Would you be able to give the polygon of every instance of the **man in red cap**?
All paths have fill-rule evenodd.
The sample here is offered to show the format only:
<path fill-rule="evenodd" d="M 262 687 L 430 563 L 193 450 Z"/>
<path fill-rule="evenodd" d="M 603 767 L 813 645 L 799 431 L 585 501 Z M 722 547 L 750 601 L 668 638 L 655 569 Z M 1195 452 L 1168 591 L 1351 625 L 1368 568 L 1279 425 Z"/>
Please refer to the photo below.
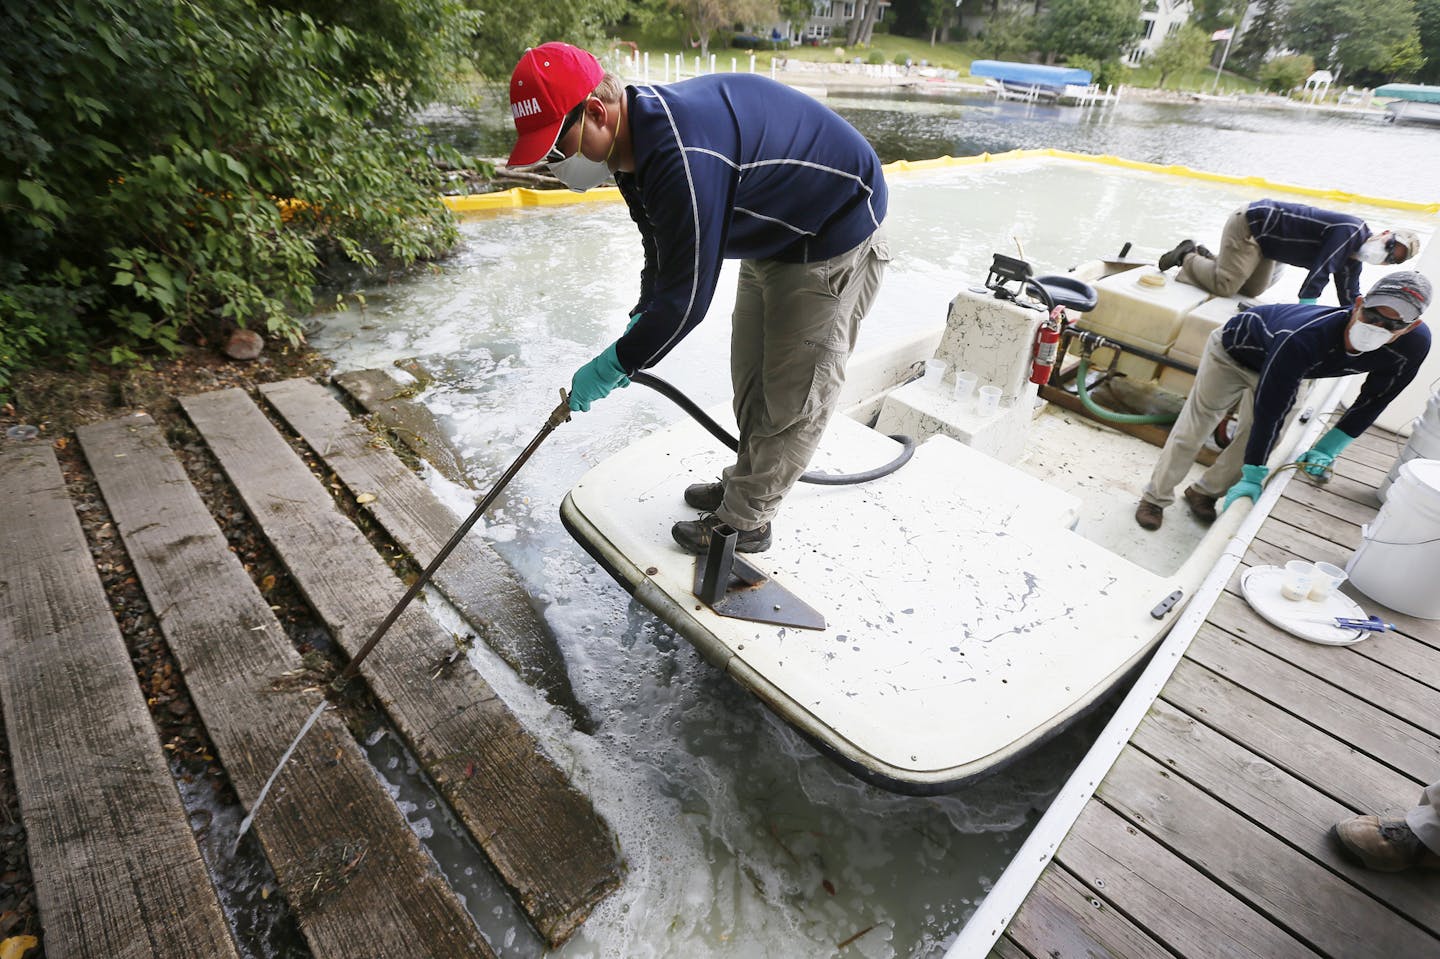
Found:
<path fill-rule="evenodd" d="M 624 334 L 574 374 L 569 405 L 580 412 L 628 381 L 628 373 L 654 366 L 702 320 L 710 304 L 723 258 L 742 259 L 732 327 L 731 368 L 740 449 L 719 482 L 690 486 L 684 501 L 704 513 L 698 520 L 675 523 L 671 533 L 685 550 L 703 554 L 717 525 L 724 523 L 738 530 L 737 551 L 758 552 L 770 547 L 772 518 L 812 457 L 839 397 L 849 356 L 890 257 L 881 227 L 889 197 L 878 157 L 867 141 L 837 114 L 803 93 L 754 74 L 717 74 L 670 85 L 624 85 L 586 52 L 564 43 L 548 43 L 525 52 L 511 77 L 511 109 L 518 135 L 510 164 L 545 163 L 567 186 L 583 192 L 612 175 L 641 233 L 645 257 L 639 298 Z"/>

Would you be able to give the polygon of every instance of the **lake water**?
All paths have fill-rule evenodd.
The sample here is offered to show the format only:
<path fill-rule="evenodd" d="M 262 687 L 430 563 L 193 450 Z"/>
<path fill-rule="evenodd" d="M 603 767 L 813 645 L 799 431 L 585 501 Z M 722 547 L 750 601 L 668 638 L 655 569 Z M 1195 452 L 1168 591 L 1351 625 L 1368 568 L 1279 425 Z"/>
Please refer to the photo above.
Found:
<path fill-rule="evenodd" d="M 475 663 L 613 825 L 626 861 L 625 883 L 558 955 L 565 957 L 937 956 L 989 888 L 1099 727 L 1094 719 L 1009 770 L 953 795 L 919 800 L 866 787 L 832 765 L 628 597 L 565 533 L 557 516 L 560 499 L 591 465 L 680 414 L 653 393 L 631 386 L 556 431 L 506 491 L 482 532 L 537 596 L 567 660 L 579 697 L 601 722 L 594 735 L 582 735 L 482 648 Z M 366 306 L 316 315 L 311 341 L 345 370 L 417 357 L 437 376 L 423 397 L 460 448 L 477 487 L 484 490 L 539 429 L 573 370 L 618 336 L 637 288 L 641 249 L 622 204 L 589 204 L 467 219 L 462 249 L 420 276 L 365 291 Z M 1015 253 L 1017 241 L 1042 271 L 1060 270 L 1134 240 L 1138 252 L 1158 253 L 1184 234 L 1211 240 L 1227 212 L 1259 191 L 1081 164 L 1025 161 L 892 176 L 891 241 L 896 258 L 860 345 L 939 319 L 956 289 L 982 278 L 992 252 Z M 918 98 L 889 103 L 868 96 L 834 98 L 832 104 L 880 143 L 887 159 L 1050 146 L 1416 199 L 1433 198 L 1423 172 L 1440 168 L 1440 131 L 1386 126 L 1369 120 L 1124 103 L 1109 111 L 1071 111 Z M 728 401 L 728 325 L 735 271 L 729 264 L 708 319 L 656 369 L 705 405 Z M 507 956 L 536 953 L 505 921 L 490 936 Z M 1361 208 L 1366 218 L 1433 230 L 1433 220 Z M 461 515 L 470 511 L 466 492 L 431 479 Z M 476 152 L 502 153 L 509 139 Z"/>

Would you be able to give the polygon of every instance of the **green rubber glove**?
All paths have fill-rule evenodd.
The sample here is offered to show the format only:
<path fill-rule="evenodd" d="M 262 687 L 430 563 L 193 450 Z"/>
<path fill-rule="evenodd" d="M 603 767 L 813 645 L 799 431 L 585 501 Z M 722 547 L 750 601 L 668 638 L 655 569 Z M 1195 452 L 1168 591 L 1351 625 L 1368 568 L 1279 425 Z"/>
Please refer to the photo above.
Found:
<path fill-rule="evenodd" d="M 596 357 L 577 370 L 572 379 L 569 401 L 569 407 L 572 411 L 589 412 L 592 403 L 605 397 L 617 386 L 624 387 L 629 385 L 630 380 L 618 362 L 616 354 L 616 345 L 612 343 Z"/>
<path fill-rule="evenodd" d="M 1268 474 L 1268 468 L 1263 465 L 1245 464 L 1242 468 L 1242 479 L 1231 487 L 1224 499 L 1222 509 L 1228 509 L 1234 501 L 1242 497 L 1249 497 L 1252 501 L 1257 501 L 1262 491 L 1264 482 Z"/>
<path fill-rule="evenodd" d="M 1303 469 L 1305 473 L 1323 482 L 1329 479 L 1334 459 L 1355 439 L 1337 429 L 1332 428 L 1316 442 L 1314 446 L 1299 457 L 1297 462 L 1304 464 Z"/>
<path fill-rule="evenodd" d="M 1298 302 L 1305 305 L 1313 305 L 1317 303 L 1317 298 L 1312 297 L 1310 298 L 1301 298 Z"/>

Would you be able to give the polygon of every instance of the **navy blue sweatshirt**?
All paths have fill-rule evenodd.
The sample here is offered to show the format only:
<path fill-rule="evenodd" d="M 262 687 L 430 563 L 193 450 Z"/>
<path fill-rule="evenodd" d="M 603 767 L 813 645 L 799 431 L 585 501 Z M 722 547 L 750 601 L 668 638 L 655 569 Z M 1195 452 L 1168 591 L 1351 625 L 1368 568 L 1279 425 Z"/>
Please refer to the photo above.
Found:
<path fill-rule="evenodd" d="M 1237 362 L 1261 374 L 1255 392 L 1252 426 L 1244 458 L 1246 464 L 1263 465 L 1277 441 L 1286 416 L 1295 399 L 1302 380 L 1368 373 L 1355 402 L 1335 426 L 1343 433 L 1357 438 L 1413 379 L 1429 351 L 1432 335 L 1424 324 L 1372 353 L 1349 353 L 1343 335 L 1353 309 L 1301 304 L 1262 305 L 1235 315 L 1222 328 L 1222 345 Z"/>
<path fill-rule="evenodd" d="M 626 87 L 627 108 L 636 166 L 634 173 L 616 173 L 615 180 L 642 235 L 645 257 L 639 301 L 630 312 L 643 316 L 616 344 L 619 364 L 629 372 L 653 366 L 703 319 L 711 302 L 723 258 L 770 259 L 800 263 L 824 260 L 853 248 L 875 231 L 886 216 L 888 193 L 877 154 L 864 137 L 843 119 L 811 97 L 764 77 L 747 74 L 716 74 L 669 85 Z"/>
<path fill-rule="evenodd" d="M 1333 273 L 1338 303 L 1348 307 L 1360 293 L 1360 276 L 1362 264 L 1351 257 L 1372 234 L 1361 218 L 1303 205 L 1266 199 L 1252 202 L 1246 212 L 1247 223 L 1264 256 L 1271 260 L 1307 269 L 1308 274 L 1298 293 L 1298 299 L 1318 298 Z"/>

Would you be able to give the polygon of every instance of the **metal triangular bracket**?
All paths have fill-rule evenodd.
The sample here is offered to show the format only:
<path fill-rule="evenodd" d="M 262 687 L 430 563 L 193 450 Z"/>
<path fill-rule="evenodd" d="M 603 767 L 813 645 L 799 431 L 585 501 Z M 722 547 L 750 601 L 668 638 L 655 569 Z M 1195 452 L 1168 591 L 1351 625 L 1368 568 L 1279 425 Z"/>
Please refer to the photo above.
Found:
<path fill-rule="evenodd" d="M 719 615 L 749 621 L 823 631 L 827 626 L 824 616 L 761 570 L 735 554 L 735 543 L 739 533 L 731 527 L 721 524 L 714 528 L 708 554 L 696 557 L 694 595 Z"/>

